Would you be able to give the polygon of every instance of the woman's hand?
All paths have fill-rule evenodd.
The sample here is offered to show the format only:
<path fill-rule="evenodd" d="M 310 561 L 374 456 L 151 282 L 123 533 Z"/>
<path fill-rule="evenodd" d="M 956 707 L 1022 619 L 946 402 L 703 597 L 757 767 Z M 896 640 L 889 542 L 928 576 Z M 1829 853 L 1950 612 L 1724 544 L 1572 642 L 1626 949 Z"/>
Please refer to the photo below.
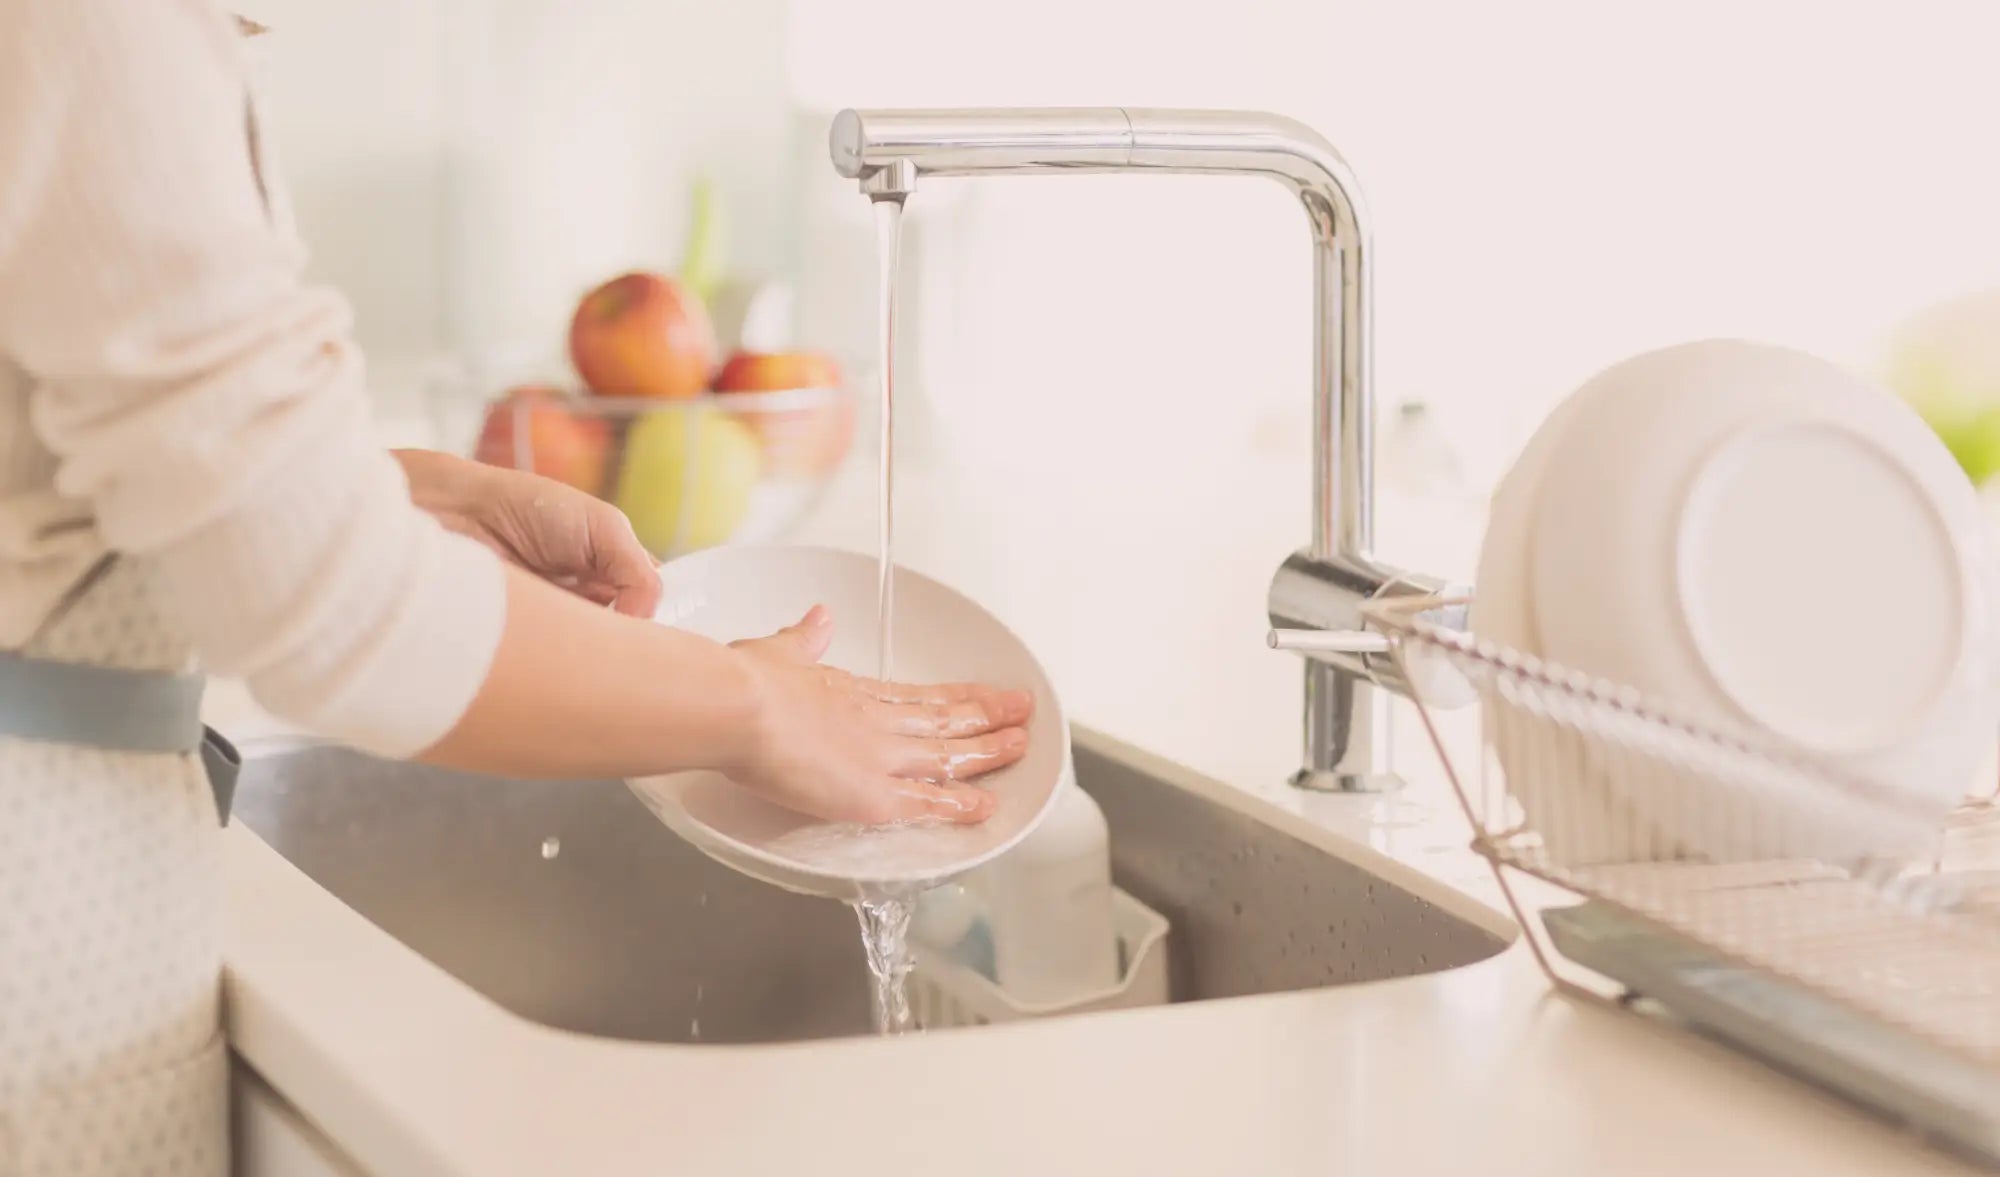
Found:
<path fill-rule="evenodd" d="M 985 820 L 994 810 L 992 794 L 964 782 L 1018 761 L 1026 751 L 1033 700 L 1028 693 L 968 684 L 918 687 L 860 678 L 819 664 L 832 638 L 832 620 L 824 607 L 815 607 L 797 624 L 769 637 L 733 643 L 747 658 L 759 704 L 752 737 L 739 762 L 723 766 L 732 779 L 777 804 L 826 820 L 881 824 L 934 818 L 965 825 Z"/>
<path fill-rule="evenodd" d="M 824 820 L 878 825 L 929 819 L 971 825 L 992 815 L 995 798 L 969 781 L 1022 759 L 1034 700 L 1027 692 L 969 684 L 913 686 L 861 678 L 819 664 L 832 639 L 832 618 L 820 606 L 780 633 L 723 647 L 688 633 L 585 611 L 534 584 L 509 587 L 507 634 L 472 709 L 424 759 L 464 770 L 528 775 L 641 775 L 698 768 L 716 769 L 774 803 Z M 632 616 L 650 617 L 661 598 L 657 567 L 616 508 L 554 480 L 425 451 L 397 451 L 418 506 L 543 580 Z"/>
<path fill-rule="evenodd" d="M 830 821 L 881 824 L 930 819 L 970 825 L 993 814 L 993 797 L 969 780 L 1022 759 L 1033 696 L 979 685 L 915 687 L 858 678 L 818 664 L 832 637 L 832 618 L 820 607 L 778 634 L 725 646 L 689 632 L 596 609 L 516 568 L 509 568 L 506 630 L 476 698 L 449 734 L 422 754 L 424 761 L 468 772 L 559 779 L 634 777 L 703 769 L 721 772 L 776 804 Z"/>
<path fill-rule="evenodd" d="M 633 617 L 650 617 L 658 605 L 661 591 L 656 562 L 638 541 L 627 518 L 612 505 L 552 479 L 526 472 L 486 465 L 432 451 L 398 450 L 393 453 L 405 470 L 415 503 L 449 529 L 478 540 L 511 562 L 579 596 Z"/>

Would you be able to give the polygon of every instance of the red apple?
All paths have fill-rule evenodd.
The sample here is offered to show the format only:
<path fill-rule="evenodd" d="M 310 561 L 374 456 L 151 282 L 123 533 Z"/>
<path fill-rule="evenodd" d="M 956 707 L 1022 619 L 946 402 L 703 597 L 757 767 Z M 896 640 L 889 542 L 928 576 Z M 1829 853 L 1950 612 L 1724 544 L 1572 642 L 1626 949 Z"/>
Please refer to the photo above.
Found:
<path fill-rule="evenodd" d="M 712 326 L 701 301 L 670 278 L 637 271 L 620 276 L 594 289 L 580 301 L 570 328 L 570 351 L 575 367 L 591 391 L 606 396 L 693 398 L 706 389 L 717 349 Z"/>
<path fill-rule="evenodd" d="M 740 351 L 730 357 L 716 377 L 714 388 L 718 392 L 769 391 L 809 388 L 831 388 L 840 386 L 839 368 L 830 357 L 813 352 L 767 353 Z"/>
<path fill-rule="evenodd" d="M 715 392 L 728 395 L 806 389 L 827 390 L 828 401 L 808 407 L 773 410 L 746 407 L 735 414 L 756 432 L 765 449 L 766 468 L 772 478 L 813 479 L 825 477 L 841 462 L 851 445 L 855 426 L 854 398 L 842 386 L 839 369 L 832 359 L 819 353 L 735 353 L 724 366 L 715 381 Z"/>
<path fill-rule="evenodd" d="M 516 469 L 528 469 L 594 495 L 602 494 L 611 445 L 610 424 L 602 418 L 570 410 L 561 391 L 547 386 L 516 387 L 490 409 L 475 449 L 475 458 L 484 463 Z M 519 422 L 526 422 L 525 439 L 516 428 Z"/>

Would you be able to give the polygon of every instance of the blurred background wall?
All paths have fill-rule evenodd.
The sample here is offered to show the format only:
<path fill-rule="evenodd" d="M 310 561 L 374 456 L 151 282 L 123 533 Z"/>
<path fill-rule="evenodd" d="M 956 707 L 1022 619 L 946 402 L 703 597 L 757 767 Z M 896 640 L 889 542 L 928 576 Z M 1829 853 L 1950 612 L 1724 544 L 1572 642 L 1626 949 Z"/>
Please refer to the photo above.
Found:
<path fill-rule="evenodd" d="M 824 166 L 818 136 L 827 113 L 847 104 L 1142 104 L 1273 108 L 1317 126 L 1357 167 L 1376 215 L 1380 384 L 1387 398 L 1425 398 L 1480 470 L 1501 464 L 1547 405 L 1598 366 L 1644 347 L 1705 334 L 1748 334 L 1864 361 L 1888 324 L 1922 303 L 1994 280 L 2000 257 L 2000 156 L 1990 145 L 2000 89 L 1989 62 L 2000 18 L 1980 0 L 1837 6 L 1796 0 L 1691 0 L 1665 7 L 1548 0 L 1167 5 L 1126 0 L 1020 0 L 1005 6 L 898 0 L 268 0 L 245 8 L 276 28 L 266 48 L 270 112 L 320 272 L 352 294 L 389 403 L 439 357 L 549 353 L 576 293 L 619 268 L 676 262 L 694 174 L 713 176 L 729 215 L 732 269 L 798 280 L 800 328 L 850 351 L 864 347 L 871 306 L 866 210 Z M 1179 447 L 1219 436 L 1281 448 L 1297 440 L 1305 408 L 1308 279 L 1300 218 L 1281 192 L 1245 182 L 1094 179 L 934 185 L 910 213 L 951 272 L 925 267 L 924 382 L 947 422 L 978 428 L 1062 419 L 1066 438 L 1138 433 L 1135 444 Z"/>

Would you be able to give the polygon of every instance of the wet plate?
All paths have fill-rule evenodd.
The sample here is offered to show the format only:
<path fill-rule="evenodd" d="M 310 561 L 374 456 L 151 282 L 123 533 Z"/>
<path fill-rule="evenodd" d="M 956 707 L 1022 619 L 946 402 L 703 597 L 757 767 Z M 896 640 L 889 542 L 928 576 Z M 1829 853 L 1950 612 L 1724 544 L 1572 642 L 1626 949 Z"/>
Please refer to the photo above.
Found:
<path fill-rule="evenodd" d="M 931 885 L 979 866 L 1019 842 L 1036 827 L 1072 774 L 1068 726 L 1044 670 L 1017 636 L 976 602 L 929 578 L 899 566 L 894 580 L 893 673 L 897 680 L 920 683 L 974 681 L 1032 692 L 1036 701 L 1028 753 L 1020 762 L 979 779 L 998 799 L 993 817 L 978 826 L 924 825 L 870 828 L 817 821 L 766 802 L 713 771 L 682 773 L 631 780 L 630 787 L 667 826 L 723 864 L 788 890 L 848 900 Z M 826 663 L 861 675 L 875 672 L 878 562 L 869 555 L 808 547 L 719 547 L 682 557 L 664 566 L 660 621 L 724 642 L 766 635 L 795 622 L 816 603 L 832 610 L 836 633 Z"/>

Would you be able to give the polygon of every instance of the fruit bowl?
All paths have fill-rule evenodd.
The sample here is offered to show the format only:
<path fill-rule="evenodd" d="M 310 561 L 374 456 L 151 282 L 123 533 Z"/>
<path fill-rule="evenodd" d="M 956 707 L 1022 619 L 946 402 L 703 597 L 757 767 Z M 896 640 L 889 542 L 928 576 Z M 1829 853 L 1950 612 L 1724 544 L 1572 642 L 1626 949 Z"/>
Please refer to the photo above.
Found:
<path fill-rule="evenodd" d="M 551 386 L 519 389 L 490 403 L 473 454 L 481 462 L 539 473 L 611 502 L 626 513 L 643 545 L 661 560 L 727 543 L 766 543 L 781 537 L 811 507 L 849 453 L 856 423 L 852 392 L 841 386 L 711 393 L 686 398 L 575 396 Z"/>

